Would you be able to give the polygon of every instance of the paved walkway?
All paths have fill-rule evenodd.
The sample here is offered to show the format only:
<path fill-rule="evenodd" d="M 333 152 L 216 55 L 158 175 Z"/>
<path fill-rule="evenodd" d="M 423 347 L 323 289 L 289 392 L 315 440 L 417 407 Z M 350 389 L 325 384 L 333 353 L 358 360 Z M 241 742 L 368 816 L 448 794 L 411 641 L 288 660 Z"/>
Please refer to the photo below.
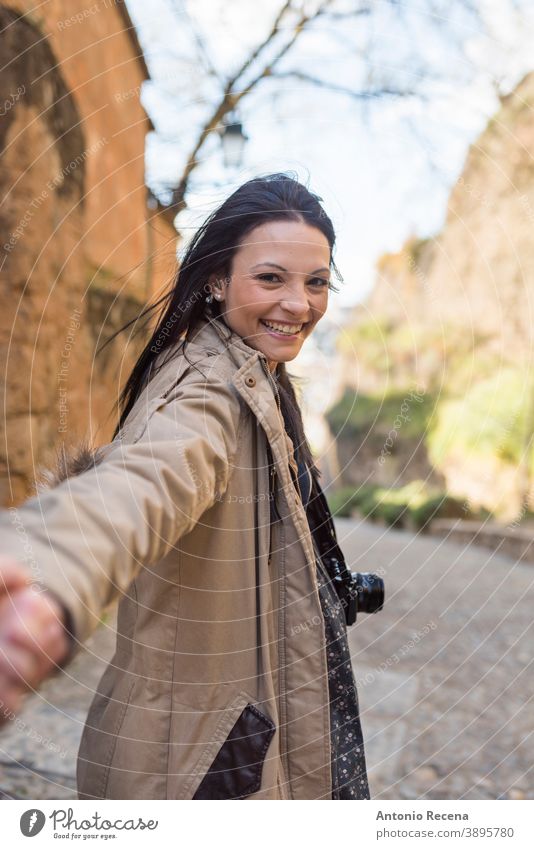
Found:
<path fill-rule="evenodd" d="M 532 673 L 534 625 L 534 567 L 481 549 L 350 520 L 335 522 L 348 563 L 357 571 L 379 570 L 386 582 L 386 609 L 374 616 L 362 615 L 349 633 L 360 698 L 372 796 L 387 799 L 534 798 L 534 677 Z M 18 798 L 75 799 L 75 758 L 91 694 L 113 650 L 113 616 L 96 632 L 63 675 L 48 681 L 38 694 L 29 697 L 19 717 L 0 731 L 0 791 Z"/>
<path fill-rule="evenodd" d="M 354 571 L 383 570 L 387 594 L 385 610 L 373 616 L 362 616 L 351 631 L 351 647 L 359 689 L 364 735 L 367 745 L 372 796 L 376 798 L 395 799 L 435 798 L 456 799 L 534 798 L 534 677 L 532 673 L 534 633 L 534 565 L 518 563 L 485 549 L 454 544 L 440 539 L 344 520 L 336 522 L 344 552 Z"/>

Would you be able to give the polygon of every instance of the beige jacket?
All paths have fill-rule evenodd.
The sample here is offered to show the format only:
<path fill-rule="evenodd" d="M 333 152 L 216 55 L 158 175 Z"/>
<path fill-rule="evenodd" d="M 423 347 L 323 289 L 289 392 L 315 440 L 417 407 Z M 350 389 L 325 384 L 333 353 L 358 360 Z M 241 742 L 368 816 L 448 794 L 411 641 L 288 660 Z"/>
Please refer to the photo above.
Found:
<path fill-rule="evenodd" d="M 0 518 L 1 550 L 29 564 L 35 578 L 57 594 L 70 614 L 77 643 L 82 643 L 93 631 L 104 608 L 120 594 L 116 653 L 104 674 L 89 711 L 78 755 L 78 790 L 80 798 L 144 799 L 185 799 L 198 798 L 315 799 L 331 797 L 331 782 L 327 664 L 313 548 L 305 511 L 289 470 L 295 465 L 266 358 L 236 335 L 215 321 L 202 320 L 187 351 L 166 364 L 142 392 L 117 438 L 106 447 L 100 463 L 27 501 L 15 512 L 6 510 Z M 270 497 L 274 497 L 279 520 L 270 526 Z M 276 474 L 269 475 L 267 442 L 270 446 Z"/>

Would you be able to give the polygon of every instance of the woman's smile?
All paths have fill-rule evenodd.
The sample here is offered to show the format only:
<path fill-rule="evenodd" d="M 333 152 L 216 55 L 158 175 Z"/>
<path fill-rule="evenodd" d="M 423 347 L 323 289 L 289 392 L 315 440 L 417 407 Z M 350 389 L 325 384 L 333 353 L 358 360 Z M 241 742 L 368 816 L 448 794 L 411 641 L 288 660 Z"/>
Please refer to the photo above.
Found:
<path fill-rule="evenodd" d="M 283 322 L 272 321 L 265 319 L 260 319 L 260 323 L 264 326 L 269 334 L 275 338 L 285 341 L 297 339 L 302 329 L 308 323 L 299 323 L 291 324 Z"/>

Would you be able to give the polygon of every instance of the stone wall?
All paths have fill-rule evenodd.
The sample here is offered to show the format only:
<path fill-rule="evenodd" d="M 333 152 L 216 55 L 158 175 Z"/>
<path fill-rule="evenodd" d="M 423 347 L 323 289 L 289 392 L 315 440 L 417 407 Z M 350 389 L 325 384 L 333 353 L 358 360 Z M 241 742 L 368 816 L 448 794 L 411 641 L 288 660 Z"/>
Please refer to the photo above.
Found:
<path fill-rule="evenodd" d="M 131 329 L 96 357 L 95 352 L 111 332 L 138 315 L 148 299 L 153 298 L 171 278 L 176 262 L 176 234 L 169 221 L 150 208 L 144 178 L 145 136 L 152 126 L 138 99 L 147 70 L 124 6 L 104 0 L 89 6 L 80 2 L 53 0 L 36 8 L 29 2 L 0 4 L 0 37 L 4 67 L 0 91 L 0 347 L 4 363 L 2 439 L 0 450 L 0 503 L 6 506 L 32 493 L 37 466 L 51 462 L 55 450 L 86 435 L 99 444 L 109 440 L 115 425 L 113 406 L 142 342 L 142 336 L 125 348 Z"/>

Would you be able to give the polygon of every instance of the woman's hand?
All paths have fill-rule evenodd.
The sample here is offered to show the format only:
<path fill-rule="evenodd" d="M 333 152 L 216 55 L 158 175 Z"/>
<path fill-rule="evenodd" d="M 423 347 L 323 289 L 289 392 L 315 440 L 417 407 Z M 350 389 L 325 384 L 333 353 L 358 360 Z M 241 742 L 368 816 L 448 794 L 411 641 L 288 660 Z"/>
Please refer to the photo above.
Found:
<path fill-rule="evenodd" d="M 68 637 L 64 629 L 64 615 L 62 607 L 52 594 L 32 584 L 30 574 L 26 567 L 13 559 L 0 557 L 0 725 L 4 724 L 19 708 L 24 694 L 35 689 L 67 655 L 69 647 Z"/>

